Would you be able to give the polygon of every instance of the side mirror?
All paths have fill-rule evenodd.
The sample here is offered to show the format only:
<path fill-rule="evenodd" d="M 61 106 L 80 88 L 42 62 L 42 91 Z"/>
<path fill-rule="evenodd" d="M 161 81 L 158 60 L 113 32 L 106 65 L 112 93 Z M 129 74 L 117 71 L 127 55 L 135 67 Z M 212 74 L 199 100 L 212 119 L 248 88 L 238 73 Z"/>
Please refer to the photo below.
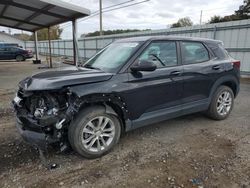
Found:
<path fill-rule="evenodd" d="M 156 70 L 157 67 L 153 62 L 149 61 L 143 60 L 139 62 L 139 65 L 135 65 L 130 68 L 131 70 L 131 71 L 135 72 L 144 71 L 150 71 L 148 72 Z"/>

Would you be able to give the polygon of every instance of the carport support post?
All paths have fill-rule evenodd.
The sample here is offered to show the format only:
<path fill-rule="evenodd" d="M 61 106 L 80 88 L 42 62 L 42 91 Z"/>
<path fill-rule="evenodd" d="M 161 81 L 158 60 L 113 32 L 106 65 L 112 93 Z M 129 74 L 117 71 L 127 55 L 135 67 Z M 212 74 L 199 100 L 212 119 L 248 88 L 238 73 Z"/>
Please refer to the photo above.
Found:
<path fill-rule="evenodd" d="M 52 62 L 51 49 L 51 38 L 50 33 L 51 35 L 51 30 L 49 26 L 48 29 L 48 35 L 49 49 L 49 59 L 50 57 L 49 62 L 49 68 L 52 68 Z"/>
<path fill-rule="evenodd" d="M 35 40 L 35 49 L 36 57 L 36 61 L 40 60 L 39 59 L 38 45 L 38 42 L 37 31 L 34 32 Z"/>
<path fill-rule="evenodd" d="M 73 48 L 74 64 L 76 66 L 78 66 L 79 58 L 78 44 L 77 35 L 77 21 L 75 18 L 72 22 L 72 26 L 73 40 Z"/>

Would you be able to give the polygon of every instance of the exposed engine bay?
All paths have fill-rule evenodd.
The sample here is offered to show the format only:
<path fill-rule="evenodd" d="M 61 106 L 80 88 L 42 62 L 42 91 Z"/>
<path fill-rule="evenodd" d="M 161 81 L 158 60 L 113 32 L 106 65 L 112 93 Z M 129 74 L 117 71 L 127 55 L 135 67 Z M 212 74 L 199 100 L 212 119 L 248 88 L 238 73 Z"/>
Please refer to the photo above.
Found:
<path fill-rule="evenodd" d="M 41 91 L 33 92 L 24 92 L 21 88 L 17 94 L 16 98 L 15 98 L 13 103 L 15 108 L 18 121 L 21 126 L 21 129 L 26 130 L 34 131 L 41 134 L 44 139 L 41 143 L 44 142 L 44 147 L 41 148 L 45 149 L 49 144 L 55 143 L 60 145 L 60 149 L 62 150 L 66 149 L 67 143 L 67 128 L 72 118 L 77 106 L 73 101 L 77 100 L 72 95 L 72 94 L 66 91 L 54 92 Z M 34 142 L 33 145 L 34 145 L 40 148 L 42 144 Z"/>
<path fill-rule="evenodd" d="M 52 124 L 58 123 L 58 119 L 63 118 L 64 118 L 62 114 L 61 113 L 65 111 L 68 107 L 68 103 L 65 96 L 56 95 L 56 94 L 43 93 L 43 94 L 34 95 L 26 100 L 26 104 L 25 105 L 29 111 L 34 117 L 36 119 L 37 119 L 40 125 L 49 126 L 54 125 Z"/>
<path fill-rule="evenodd" d="M 37 148 L 44 150 L 47 150 L 47 147 L 52 144 L 58 146 L 61 151 L 67 150 L 69 145 L 68 140 L 68 128 L 70 124 L 81 108 L 95 104 L 103 105 L 105 107 L 106 113 L 111 114 L 117 114 L 110 106 L 109 102 L 112 100 L 113 103 L 119 105 L 124 112 L 124 114 L 128 112 L 124 105 L 125 104 L 120 97 L 114 95 L 106 94 L 98 94 L 86 96 L 84 98 L 80 98 L 75 94 L 71 92 L 70 88 L 60 89 L 62 90 L 42 91 L 24 91 L 21 87 L 13 101 L 14 108 L 16 112 L 17 122 L 17 126 L 23 138 L 29 143 L 30 143 Z"/>

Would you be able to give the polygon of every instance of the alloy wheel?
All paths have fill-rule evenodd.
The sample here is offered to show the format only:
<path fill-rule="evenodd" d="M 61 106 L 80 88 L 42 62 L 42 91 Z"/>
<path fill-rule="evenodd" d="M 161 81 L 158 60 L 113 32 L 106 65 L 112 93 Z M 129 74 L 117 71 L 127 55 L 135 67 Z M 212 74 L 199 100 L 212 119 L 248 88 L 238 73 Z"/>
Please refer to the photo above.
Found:
<path fill-rule="evenodd" d="M 112 142 L 114 138 L 115 132 L 115 127 L 114 123 L 110 118 L 103 116 L 98 116 L 89 121 L 84 127 L 82 131 L 82 143 L 85 148 L 86 149 L 91 152 L 95 152 L 97 153 L 102 151 L 106 149 Z"/>
<path fill-rule="evenodd" d="M 19 55 L 16 57 L 16 59 L 18 62 L 23 61 L 24 57 L 23 59 L 23 56 Z"/>
<path fill-rule="evenodd" d="M 230 92 L 226 91 L 225 91 L 221 93 L 218 98 L 217 103 L 217 111 L 219 115 L 224 116 L 228 114 L 231 108 L 232 104 L 232 96 Z"/>

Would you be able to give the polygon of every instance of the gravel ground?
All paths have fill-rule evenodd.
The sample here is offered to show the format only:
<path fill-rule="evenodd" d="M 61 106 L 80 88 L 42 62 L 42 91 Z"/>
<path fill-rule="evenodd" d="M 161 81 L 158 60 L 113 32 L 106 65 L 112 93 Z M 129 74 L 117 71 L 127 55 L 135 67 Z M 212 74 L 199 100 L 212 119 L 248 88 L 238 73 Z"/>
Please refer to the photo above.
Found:
<path fill-rule="evenodd" d="M 41 163 L 38 156 L 38 152 L 23 141 L 20 137 L 15 127 L 15 120 L 12 112 L 9 106 L 10 101 L 13 97 L 18 80 L 30 74 L 38 71 L 37 66 L 27 62 L 18 63 L 12 62 L 0 62 L 0 179 L 0 187 L 104 187 L 197 187 L 217 187 L 234 188 L 238 187 L 245 188 L 250 187 L 250 97 L 250 85 L 248 81 L 244 81 L 241 86 L 241 91 L 235 102 L 235 106 L 229 118 L 223 121 L 214 121 L 207 118 L 201 114 L 195 114 L 186 116 L 141 128 L 123 135 L 118 145 L 107 155 L 99 159 L 91 160 L 87 160 L 72 152 L 66 154 L 58 153 L 52 150 L 48 151 L 47 158 L 48 162 L 59 164 L 59 167 L 53 170 L 47 170 Z"/>

